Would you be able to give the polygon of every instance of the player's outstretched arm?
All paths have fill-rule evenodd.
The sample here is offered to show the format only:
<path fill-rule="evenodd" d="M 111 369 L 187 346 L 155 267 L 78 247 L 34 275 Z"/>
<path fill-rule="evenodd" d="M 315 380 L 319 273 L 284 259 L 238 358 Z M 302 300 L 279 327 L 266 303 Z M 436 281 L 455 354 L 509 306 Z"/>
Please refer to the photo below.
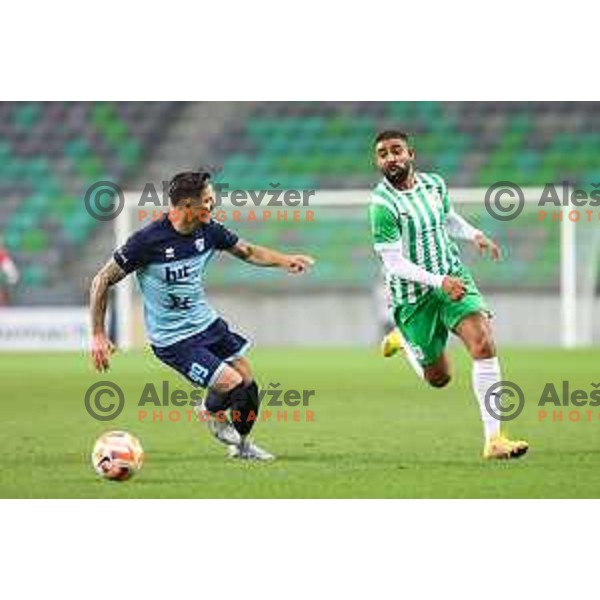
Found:
<path fill-rule="evenodd" d="M 463 218 L 451 209 L 446 218 L 446 226 L 449 234 L 456 239 L 471 241 L 478 249 L 483 254 L 487 249 L 490 253 L 493 260 L 499 260 L 501 256 L 501 251 L 499 246 L 481 231 L 471 225 Z"/>
<path fill-rule="evenodd" d="M 240 240 L 235 245 L 228 249 L 229 253 L 246 262 L 263 267 L 276 267 L 285 269 L 291 273 L 302 273 L 308 270 L 315 262 L 313 258 L 306 255 L 284 254 L 269 248 L 256 245 Z"/>
<path fill-rule="evenodd" d="M 111 286 L 115 284 L 128 274 L 112 259 L 103 266 L 93 279 L 90 290 L 90 307 L 92 327 L 92 337 L 91 354 L 95 368 L 99 371 L 106 371 L 109 367 L 109 357 L 114 351 L 114 345 L 107 336 L 105 330 L 105 321 L 108 299 L 108 292 Z"/>

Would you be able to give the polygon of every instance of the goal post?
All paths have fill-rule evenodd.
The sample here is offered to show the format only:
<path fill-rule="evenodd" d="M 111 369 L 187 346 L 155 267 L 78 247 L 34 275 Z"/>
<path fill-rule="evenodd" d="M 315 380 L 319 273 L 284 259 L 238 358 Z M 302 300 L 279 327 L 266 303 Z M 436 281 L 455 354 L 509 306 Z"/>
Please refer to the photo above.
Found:
<path fill-rule="evenodd" d="M 594 344 L 593 317 L 597 290 L 598 260 L 600 253 L 600 233 L 595 223 L 571 218 L 571 207 L 545 208 L 547 215 L 542 220 L 538 203 L 543 188 L 523 188 L 524 204 L 522 213 L 513 220 L 498 220 L 491 215 L 484 201 L 488 188 L 450 189 L 453 207 L 471 223 L 498 240 L 506 251 L 505 259 L 499 266 L 478 259 L 475 253 L 463 246 L 463 255 L 468 265 L 473 264 L 474 275 L 485 295 L 497 293 L 523 307 L 518 310 L 535 310 L 535 296 L 549 300 L 556 314 L 546 324 L 555 333 L 556 343 L 565 349 Z M 227 197 L 218 207 L 222 223 L 259 244 L 303 250 L 317 255 L 316 277 L 309 275 L 297 289 L 284 277 L 287 292 L 296 289 L 302 294 L 350 288 L 369 292 L 376 284 L 379 265 L 371 249 L 367 212 L 370 190 L 319 190 L 310 197 L 310 206 L 299 207 L 303 217 L 308 210 L 313 212 L 313 221 L 296 223 L 261 218 L 260 213 L 278 210 L 249 202 L 244 206 L 233 206 Z M 230 290 L 239 295 L 280 293 L 281 280 L 259 269 L 239 277 L 239 265 L 222 262 L 219 266 L 215 282 L 209 282 L 208 289 Z M 141 306 L 133 277 L 127 277 L 117 285 L 115 297 L 116 339 L 119 347 L 125 350 L 134 347 L 134 329 L 139 328 Z M 125 206 L 114 222 L 115 243 L 119 246 L 136 230 L 154 220 L 162 208 L 139 204 L 143 192 L 133 190 L 125 193 Z M 260 215 L 254 223 L 246 220 L 251 211 Z M 532 297 L 530 304 L 518 304 L 517 299 Z M 552 210 L 563 212 L 559 219 Z"/>

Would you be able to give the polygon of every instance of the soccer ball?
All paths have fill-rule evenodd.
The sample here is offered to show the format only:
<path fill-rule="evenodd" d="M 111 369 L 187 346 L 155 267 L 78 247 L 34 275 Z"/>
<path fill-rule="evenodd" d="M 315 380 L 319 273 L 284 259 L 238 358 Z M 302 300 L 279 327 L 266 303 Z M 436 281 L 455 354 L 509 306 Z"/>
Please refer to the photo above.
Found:
<path fill-rule="evenodd" d="M 110 480 L 123 481 L 130 478 L 141 469 L 143 462 L 143 450 L 138 438 L 124 431 L 112 431 L 102 435 L 96 442 L 91 456 L 94 469 L 102 477 Z"/>

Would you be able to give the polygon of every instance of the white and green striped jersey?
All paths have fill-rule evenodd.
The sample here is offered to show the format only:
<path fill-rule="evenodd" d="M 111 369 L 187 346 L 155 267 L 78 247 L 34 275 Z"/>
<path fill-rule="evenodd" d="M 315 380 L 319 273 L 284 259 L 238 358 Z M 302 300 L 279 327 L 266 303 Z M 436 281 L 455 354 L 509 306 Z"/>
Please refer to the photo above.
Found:
<path fill-rule="evenodd" d="M 384 178 L 375 188 L 372 194 L 369 210 L 373 241 L 376 250 L 393 247 L 400 247 L 404 256 L 419 266 L 434 274 L 447 274 L 455 272 L 461 264 L 457 246 L 449 237 L 446 227 L 446 218 L 451 209 L 447 187 L 442 177 L 433 173 L 417 173 L 415 186 L 409 190 L 397 190 Z M 397 276 L 389 276 L 389 282 L 394 306 L 417 303 L 423 296 L 431 290 L 429 286 L 403 279 Z"/>

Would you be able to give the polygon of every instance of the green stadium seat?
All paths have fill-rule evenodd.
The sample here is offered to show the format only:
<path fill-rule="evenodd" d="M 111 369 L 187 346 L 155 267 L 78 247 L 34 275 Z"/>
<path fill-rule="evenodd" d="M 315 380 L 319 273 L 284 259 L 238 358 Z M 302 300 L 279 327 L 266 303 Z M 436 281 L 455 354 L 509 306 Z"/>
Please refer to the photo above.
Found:
<path fill-rule="evenodd" d="M 29 197 L 24 199 L 23 202 L 27 204 L 32 211 L 39 215 L 47 212 L 49 208 L 50 204 L 50 196 L 40 192 L 38 192 Z"/>
<path fill-rule="evenodd" d="M 427 123 L 428 131 L 434 132 L 437 136 L 443 136 L 447 138 L 456 134 L 459 129 L 455 118 L 450 115 L 445 115 Z"/>
<path fill-rule="evenodd" d="M 307 174 L 315 173 L 316 162 L 313 164 L 300 154 L 293 154 L 289 156 L 284 156 L 276 161 L 274 165 L 275 169 L 279 171 L 288 173 L 293 176 Z"/>
<path fill-rule="evenodd" d="M 69 141 L 65 146 L 65 152 L 66 156 L 67 156 L 75 161 L 78 161 L 86 157 L 90 154 L 90 147 L 86 141 L 81 139 Z"/>
<path fill-rule="evenodd" d="M 396 118 L 400 120 L 405 120 L 414 119 L 416 115 L 416 108 L 415 103 L 411 102 L 405 102 L 390 102 L 388 110 L 389 115 L 393 118 Z"/>
<path fill-rule="evenodd" d="M 27 203 L 22 203 L 19 208 L 20 208 L 19 212 L 13 215 L 10 221 L 9 228 L 19 229 L 24 231 L 34 228 L 39 218 L 37 214 L 33 211 L 32 211 Z"/>
<path fill-rule="evenodd" d="M 136 140 L 130 139 L 125 139 L 127 140 L 116 142 L 118 143 L 117 154 L 120 160 L 126 164 L 132 165 L 137 163 L 141 157 L 141 146 Z"/>
<path fill-rule="evenodd" d="M 500 142 L 500 146 L 502 149 L 514 152 L 523 146 L 526 136 L 523 131 L 515 131 L 507 130 L 503 135 Z"/>
<path fill-rule="evenodd" d="M 53 199 L 49 206 L 50 213 L 61 217 L 66 214 L 75 209 L 76 203 L 75 198 L 68 196 L 61 196 Z"/>
<path fill-rule="evenodd" d="M 2 140 L 1 142 L 0 140 L 0 162 L 3 163 L 7 161 L 11 156 L 12 152 L 10 144 L 6 141 Z"/>
<path fill-rule="evenodd" d="M 94 181 L 101 180 L 101 176 L 104 170 L 99 158 L 95 156 L 90 156 L 81 160 L 77 164 L 77 169 L 84 178 Z"/>
<path fill-rule="evenodd" d="M 106 122 L 102 130 L 108 140 L 112 145 L 116 146 L 122 143 L 128 143 L 128 131 L 123 122 L 115 119 Z"/>
<path fill-rule="evenodd" d="M 279 131 L 279 120 L 271 119 L 255 119 L 257 118 L 247 121 L 246 128 L 250 136 L 258 142 L 267 140 Z"/>
<path fill-rule="evenodd" d="M 528 172 L 536 169 L 540 165 L 542 161 L 542 157 L 538 151 L 532 150 L 523 150 L 514 157 L 514 161 L 517 166 L 518 167 Z"/>
<path fill-rule="evenodd" d="M 42 265 L 29 265 L 23 269 L 22 274 L 22 285 L 34 287 L 41 287 L 47 282 L 48 276 L 47 272 Z"/>
<path fill-rule="evenodd" d="M 521 114 L 513 117 L 509 122 L 508 129 L 512 131 L 517 132 L 521 134 L 532 130 L 534 121 L 529 115 L 525 114 Z"/>
<path fill-rule="evenodd" d="M 22 244 L 22 249 L 28 252 L 34 253 L 35 252 L 41 252 L 46 250 L 48 246 L 48 241 L 46 232 L 38 229 L 32 229 L 34 230 L 25 231 L 23 235 Z"/>
<path fill-rule="evenodd" d="M 28 102 L 29 103 L 24 103 L 17 107 L 14 116 L 14 122 L 19 127 L 26 130 L 30 130 L 38 120 L 40 118 L 41 110 L 38 103 Z"/>
<path fill-rule="evenodd" d="M 417 113 L 423 118 L 428 121 L 431 121 L 443 118 L 441 107 L 439 101 L 422 101 L 417 103 Z"/>
<path fill-rule="evenodd" d="M 20 249 L 22 242 L 23 234 L 22 230 L 12 227 L 2 233 L 2 238 L 3 242 L 10 251 L 12 251 Z"/>

